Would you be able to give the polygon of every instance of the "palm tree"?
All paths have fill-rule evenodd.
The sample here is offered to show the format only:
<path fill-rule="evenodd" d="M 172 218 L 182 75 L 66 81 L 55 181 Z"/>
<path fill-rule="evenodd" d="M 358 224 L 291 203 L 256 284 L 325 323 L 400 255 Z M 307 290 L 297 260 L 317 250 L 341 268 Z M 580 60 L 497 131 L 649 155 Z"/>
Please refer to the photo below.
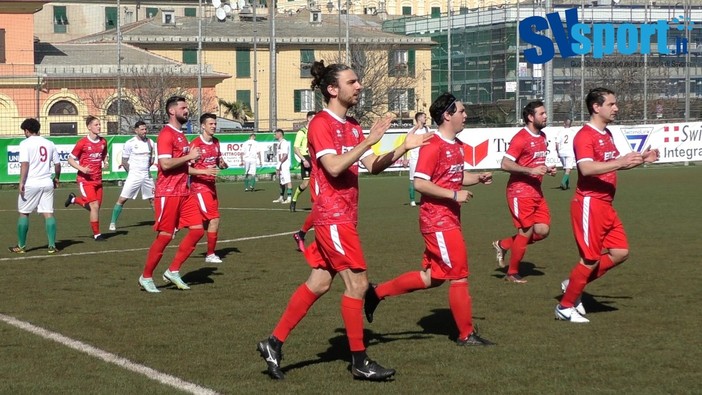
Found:
<path fill-rule="evenodd" d="M 224 107 L 225 111 L 224 114 L 225 116 L 230 115 L 236 120 L 247 121 L 249 117 L 253 117 L 253 114 L 247 105 L 243 103 L 237 101 L 233 101 L 229 102 L 223 99 L 219 99 L 218 102 L 220 106 Z"/>

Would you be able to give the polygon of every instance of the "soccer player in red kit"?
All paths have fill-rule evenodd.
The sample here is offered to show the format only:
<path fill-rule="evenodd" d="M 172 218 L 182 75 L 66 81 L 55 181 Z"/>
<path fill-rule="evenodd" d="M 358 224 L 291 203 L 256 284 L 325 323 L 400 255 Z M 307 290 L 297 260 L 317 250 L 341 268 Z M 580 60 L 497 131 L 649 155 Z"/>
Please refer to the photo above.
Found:
<path fill-rule="evenodd" d="M 65 207 L 74 204 L 80 205 L 90 212 L 89 219 L 95 241 L 105 241 L 99 229 L 99 211 L 102 201 L 103 194 L 102 181 L 102 169 L 107 166 L 108 157 L 106 140 L 100 136 L 101 130 L 101 124 L 99 119 L 91 115 L 86 118 L 86 125 L 88 129 L 88 135 L 77 142 L 68 158 L 69 165 L 78 170 L 76 178 L 81 196 L 70 193 L 65 203 Z"/>
<path fill-rule="evenodd" d="M 269 338 L 258 343 L 257 348 L 267 365 L 269 376 L 274 379 L 284 379 L 284 374 L 280 366 L 283 344 L 292 330 L 305 316 L 314 303 L 330 289 L 334 277 L 338 274 L 344 282 L 345 290 L 341 302 L 341 314 L 346 330 L 352 357 L 351 372 L 355 378 L 376 381 L 386 380 L 395 374 L 395 370 L 385 368 L 368 357 L 365 350 L 363 327 L 363 298 L 368 287 L 367 270 L 357 231 L 358 189 L 358 173 L 359 161 L 373 174 L 377 174 L 399 159 L 410 149 L 423 144 L 431 135 L 408 135 L 403 145 L 383 155 L 376 156 L 371 149 L 382 137 L 390 126 L 391 118 L 386 116 L 372 126 L 368 137 L 364 137 L 361 127 L 355 119 L 347 116 L 348 110 L 358 103 L 362 87 L 356 74 L 348 65 L 334 64 L 325 67 L 324 62 L 314 62 L 311 69 L 313 77 L 312 89 L 318 86 L 328 106 L 311 120 L 308 133 L 310 157 L 315 161 L 312 167 L 312 175 L 317 191 L 312 212 L 315 230 L 315 239 L 306 250 L 305 256 L 311 268 L 310 276 L 292 295 L 282 316 Z"/>
<path fill-rule="evenodd" d="M 595 88 L 589 92 L 585 99 L 591 120 L 579 130 L 574 139 L 574 151 L 579 174 L 576 192 L 571 202 L 571 219 L 573 231 L 580 254 L 580 260 L 572 270 L 569 279 L 562 282 L 561 287 L 564 292 L 562 299 L 555 309 L 556 319 L 579 323 L 586 323 L 590 321 L 584 317 L 585 310 L 580 301 L 583 290 L 587 284 L 603 276 L 606 272 L 627 259 L 629 252 L 627 237 L 620 219 L 612 204 L 617 184 L 617 170 L 627 170 L 643 164 L 656 161 L 659 157 L 659 150 L 647 148 L 641 153 L 635 151 L 620 156 L 607 125 L 615 120 L 618 110 L 615 92 L 605 88 Z"/>
<path fill-rule="evenodd" d="M 218 229 L 220 220 L 219 205 L 215 182 L 219 169 L 224 169 L 228 167 L 221 154 L 219 140 L 214 136 L 217 126 L 217 118 L 215 114 L 205 113 L 200 117 L 201 135 L 193 140 L 190 144 L 191 149 L 198 147 L 201 153 L 200 158 L 192 163 L 190 171 L 190 185 L 191 193 L 195 196 L 203 221 L 206 225 L 207 247 L 205 263 L 222 263 L 221 258 L 214 253 L 218 236 Z"/>
<path fill-rule="evenodd" d="M 180 277 L 179 270 L 184 261 L 189 257 L 204 234 L 202 219 L 195 196 L 190 194 L 188 185 L 189 163 L 200 159 L 201 153 L 198 147 L 190 149 L 188 142 L 181 129 L 182 125 L 188 121 L 189 111 L 185 97 L 173 96 L 167 100 L 165 107 L 169 120 L 159 133 L 157 140 L 157 149 L 158 171 L 154 200 L 155 218 L 154 230 L 158 233 L 149 250 L 143 272 L 138 281 L 141 288 L 151 293 L 160 292 L 156 287 L 152 277 L 155 269 L 163 255 L 164 250 L 173 238 L 176 229 L 189 228 L 189 232 L 181 242 L 171 264 L 162 277 L 166 283 L 173 283 L 178 289 L 185 290 L 191 289 Z"/>
<path fill-rule="evenodd" d="M 542 130 L 547 124 L 547 116 L 543 101 L 534 101 L 527 104 L 523 110 L 522 116 L 526 126 L 513 137 L 501 163 L 502 169 L 510 173 L 506 190 L 507 202 L 517 231 L 516 235 L 492 242 L 499 267 L 504 267 L 504 255 L 508 249 L 512 251 L 505 280 L 515 283 L 527 283 L 519 274 L 519 265 L 525 254 L 528 244 L 544 239 L 548 236 L 550 228 L 550 213 L 541 188 L 542 180 L 545 173 L 555 177 L 556 171 L 555 166 L 547 167 L 545 162 L 548 151 L 546 137 Z"/>
<path fill-rule="evenodd" d="M 461 228 L 460 206 L 472 198 L 472 193 L 461 188 L 479 183 L 488 184 L 492 183 L 492 173 L 475 174 L 464 171 L 464 156 L 462 144 L 455 137 L 462 129 L 467 117 L 464 105 L 449 93 L 444 93 L 436 99 L 429 109 L 430 116 L 438 126 L 437 132 L 427 145 L 420 148 L 413 179 L 416 190 L 422 194 L 419 215 L 420 230 L 424 238 L 425 246 L 421 271 L 408 272 L 375 287 L 368 287 L 365 298 L 365 313 L 369 322 L 373 322 L 373 313 L 382 299 L 425 289 L 437 287 L 449 280 L 449 306 L 458 329 L 458 345 L 477 346 L 493 345 L 493 343 L 480 337 L 474 329 L 472 318 L 472 302 L 468 288 L 468 266 L 467 251 Z"/>

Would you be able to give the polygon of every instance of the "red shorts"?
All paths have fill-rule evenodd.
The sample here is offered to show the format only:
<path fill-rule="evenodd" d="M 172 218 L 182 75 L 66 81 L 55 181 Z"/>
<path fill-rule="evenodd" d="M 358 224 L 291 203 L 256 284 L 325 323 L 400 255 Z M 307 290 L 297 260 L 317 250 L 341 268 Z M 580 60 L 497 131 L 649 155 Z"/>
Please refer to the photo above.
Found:
<path fill-rule="evenodd" d="M 454 280 L 468 277 L 467 252 L 462 232 L 459 228 L 449 230 L 440 232 L 428 233 L 423 234 L 425 244 L 425 248 L 422 265 L 426 269 L 431 269 L 431 277 L 435 279 L 444 280 Z"/>
<path fill-rule="evenodd" d="M 599 260 L 605 249 L 629 249 L 628 241 L 621 221 L 611 203 L 576 194 L 571 202 L 571 217 L 573 232 L 582 258 L 589 260 Z"/>
<path fill-rule="evenodd" d="M 363 271 L 367 270 L 366 264 L 361 247 L 360 241 L 355 224 L 349 223 L 348 224 L 328 225 L 321 225 L 315 226 L 315 239 L 310 246 L 305 249 L 305 256 L 309 265 L 313 268 L 323 269 L 333 273 L 349 269 Z"/>
<path fill-rule="evenodd" d="M 79 182 L 78 185 L 82 196 L 86 201 L 88 203 L 95 201 L 97 201 L 100 206 L 103 198 L 103 192 L 102 183 Z"/>
<path fill-rule="evenodd" d="M 206 221 L 217 218 L 220 218 L 220 214 L 218 208 L 219 204 L 218 203 L 217 195 L 210 192 L 198 192 L 193 195 L 198 205 L 203 221 Z"/>
<path fill-rule="evenodd" d="M 516 228 L 529 228 L 538 223 L 549 225 L 550 223 L 550 214 L 548 206 L 544 198 L 508 198 L 507 200 L 510 211 L 512 215 L 513 223 Z"/>
<path fill-rule="evenodd" d="M 154 230 L 158 232 L 174 233 L 176 229 L 181 229 L 192 226 L 202 224 L 202 218 L 196 200 L 192 194 L 188 196 L 164 196 L 155 198 L 154 204 L 155 212 L 155 219 Z"/>

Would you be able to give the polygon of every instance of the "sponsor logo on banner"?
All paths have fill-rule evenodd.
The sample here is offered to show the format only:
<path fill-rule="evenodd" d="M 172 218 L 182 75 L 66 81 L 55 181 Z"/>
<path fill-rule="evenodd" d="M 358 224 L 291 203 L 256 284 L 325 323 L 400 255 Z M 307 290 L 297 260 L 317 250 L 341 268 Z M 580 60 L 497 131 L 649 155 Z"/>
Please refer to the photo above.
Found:
<path fill-rule="evenodd" d="M 481 162 L 488 156 L 489 140 L 486 140 L 474 146 L 469 144 L 464 143 L 465 158 L 465 162 L 474 167 L 478 165 Z"/>
<path fill-rule="evenodd" d="M 679 142 L 680 140 L 680 127 L 676 125 L 677 126 L 664 126 L 663 130 L 664 134 L 664 143 L 675 142 Z"/>
<path fill-rule="evenodd" d="M 626 127 L 622 126 L 620 130 L 626 138 L 632 150 L 638 152 L 643 152 L 649 145 L 649 138 L 653 131 L 653 126 Z"/>

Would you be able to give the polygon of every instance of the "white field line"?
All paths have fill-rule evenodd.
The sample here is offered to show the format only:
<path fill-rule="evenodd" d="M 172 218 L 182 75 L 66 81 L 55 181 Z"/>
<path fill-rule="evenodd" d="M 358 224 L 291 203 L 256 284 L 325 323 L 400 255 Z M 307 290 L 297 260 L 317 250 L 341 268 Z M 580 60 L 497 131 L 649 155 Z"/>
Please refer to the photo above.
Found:
<path fill-rule="evenodd" d="M 289 208 L 245 208 L 223 207 L 219 207 L 219 210 L 247 211 L 289 211 Z M 154 211 L 150 207 L 126 207 L 122 210 L 145 210 Z M 75 208 L 55 208 L 53 212 L 60 211 L 76 210 Z M 0 209 L 0 212 L 12 212 L 17 213 L 17 209 Z M 112 211 L 112 207 L 103 206 L 100 211 Z M 304 209 L 300 209 L 301 213 L 305 211 Z"/>
<path fill-rule="evenodd" d="M 54 341 L 60 344 L 109 363 L 142 375 L 178 390 L 198 395 L 209 395 L 219 394 L 215 391 L 195 384 L 131 361 L 127 359 L 57 333 L 45 329 L 7 315 L 0 313 L 0 320 L 10 325 L 43 338 Z"/>
<path fill-rule="evenodd" d="M 149 250 L 150 246 L 145 247 L 126 249 L 91 251 L 72 253 L 64 253 L 60 252 L 52 255 L 37 255 L 10 257 L 0 258 L 0 262 L 7 261 L 19 261 L 36 259 L 40 259 L 82 256 L 93 255 L 97 255 L 117 253 L 126 252 L 145 251 Z M 246 241 L 290 235 L 298 231 L 285 232 L 265 235 L 245 237 L 227 240 L 218 240 L 217 244 L 224 243 Z M 171 244 L 166 248 L 177 248 L 179 244 Z M 198 245 L 206 245 L 207 241 L 198 243 Z"/>

